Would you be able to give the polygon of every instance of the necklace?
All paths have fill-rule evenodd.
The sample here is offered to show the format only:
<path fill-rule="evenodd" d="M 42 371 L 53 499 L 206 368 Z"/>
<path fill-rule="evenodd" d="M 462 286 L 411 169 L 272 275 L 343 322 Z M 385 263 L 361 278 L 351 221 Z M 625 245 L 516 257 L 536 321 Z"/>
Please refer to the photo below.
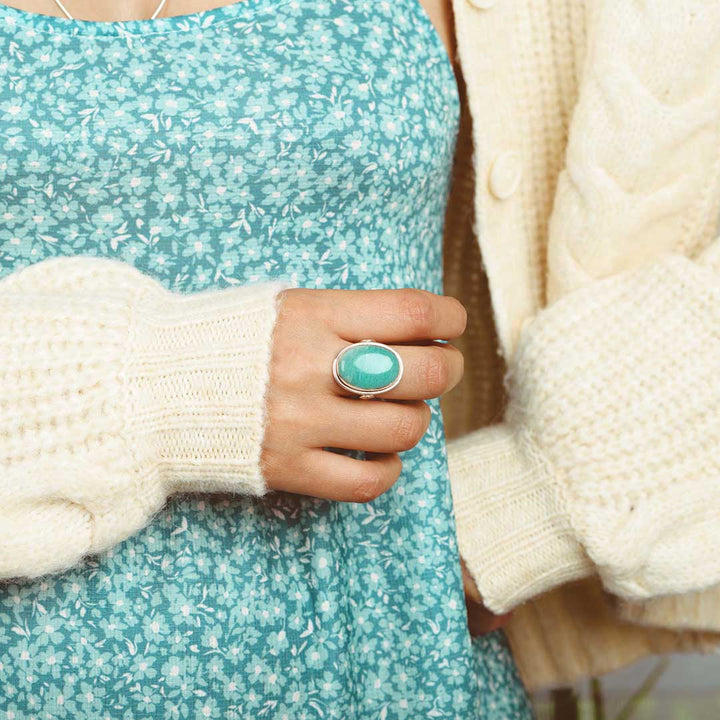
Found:
<path fill-rule="evenodd" d="M 68 19 L 74 19 L 62 4 L 61 0 L 54 0 Z M 165 4 L 166 0 L 161 0 L 160 4 L 155 11 L 150 19 L 155 19 L 162 8 Z"/>

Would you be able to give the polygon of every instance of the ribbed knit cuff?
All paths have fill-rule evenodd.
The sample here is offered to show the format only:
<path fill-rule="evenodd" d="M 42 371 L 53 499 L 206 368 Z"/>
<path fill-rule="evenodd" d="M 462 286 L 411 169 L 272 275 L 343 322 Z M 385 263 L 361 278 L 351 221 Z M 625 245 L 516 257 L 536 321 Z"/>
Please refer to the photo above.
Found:
<path fill-rule="evenodd" d="M 449 441 L 447 449 L 459 551 L 469 570 L 488 609 L 497 614 L 507 612 L 526 600 L 560 584 L 594 574 L 594 566 L 578 543 L 569 525 L 567 516 L 555 494 L 550 469 L 541 456 L 523 443 L 508 425 L 502 424 L 480 429 Z"/>
<path fill-rule="evenodd" d="M 262 495 L 268 490 L 259 465 L 266 420 L 266 390 L 269 378 L 273 334 L 279 308 L 278 293 L 293 286 L 289 282 L 276 281 L 182 295 L 149 288 L 136 304 L 126 371 L 130 402 L 128 409 L 128 434 L 156 461 L 159 478 L 169 493 L 205 491 Z"/>

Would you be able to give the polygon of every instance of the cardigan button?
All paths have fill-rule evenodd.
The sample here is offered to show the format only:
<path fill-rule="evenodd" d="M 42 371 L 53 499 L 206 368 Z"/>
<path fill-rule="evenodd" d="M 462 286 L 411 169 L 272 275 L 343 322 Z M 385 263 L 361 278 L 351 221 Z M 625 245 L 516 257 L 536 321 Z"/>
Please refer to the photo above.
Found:
<path fill-rule="evenodd" d="M 488 9 L 494 5 L 497 0 L 467 0 L 471 5 L 479 9 Z"/>
<path fill-rule="evenodd" d="M 492 194 L 498 199 L 505 199 L 511 196 L 519 186 L 522 174 L 522 169 L 520 159 L 517 153 L 513 151 L 506 151 L 498 155 L 493 162 L 490 170 L 489 179 L 489 188 Z"/>

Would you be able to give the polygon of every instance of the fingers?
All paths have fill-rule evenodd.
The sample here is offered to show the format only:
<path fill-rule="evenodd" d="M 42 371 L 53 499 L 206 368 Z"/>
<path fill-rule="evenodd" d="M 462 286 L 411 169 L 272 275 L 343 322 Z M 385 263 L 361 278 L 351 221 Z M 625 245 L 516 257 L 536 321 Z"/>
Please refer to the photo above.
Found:
<path fill-rule="evenodd" d="M 298 472 L 290 473 L 277 484 L 271 484 L 272 489 L 301 494 L 337 501 L 363 503 L 372 501 L 391 488 L 400 475 L 402 462 L 398 454 L 367 455 L 365 461 L 319 448 L 312 448 L 302 453 L 297 460 Z"/>
<path fill-rule="evenodd" d="M 440 342 L 463 334 L 466 322 L 466 311 L 457 299 L 413 288 L 366 290 L 315 290 L 296 288 L 287 291 L 274 335 L 270 380 L 266 398 L 267 418 L 262 445 L 261 466 L 268 488 L 339 501 L 368 502 L 389 489 L 399 476 L 403 464 L 398 454 L 415 446 L 426 432 L 431 420 L 431 409 L 423 400 L 439 396 L 459 383 L 463 373 L 463 354 L 451 344 Z M 333 378 L 333 360 L 341 349 L 368 337 L 394 348 L 403 360 L 404 371 L 397 386 L 374 400 L 359 400 L 355 393 L 345 391 Z M 366 451 L 365 460 L 323 449 L 327 447 Z"/>
<path fill-rule="evenodd" d="M 473 637 L 493 631 L 505 625 L 510 619 L 512 612 L 499 615 L 495 615 L 484 606 L 482 598 L 472 577 L 462 557 L 460 558 L 469 632 Z"/>
<path fill-rule="evenodd" d="M 317 447 L 331 447 L 369 451 L 379 453 L 394 453 L 409 450 L 417 444 L 428 429 L 431 419 L 431 408 L 422 400 L 403 403 L 393 402 L 359 401 L 348 398 L 330 398 L 319 402 L 316 408 L 318 412 L 317 423 L 309 430 L 310 436 L 301 438 L 304 442 Z"/>
<path fill-rule="evenodd" d="M 470 601 L 466 597 L 466 605 L 468 620 L 468 627 L 470 634 L 474 637 L 488 633 L 500 628 L 507 624 L 512 614 L 511 612 L 501 615 L 495 615 L 480 604 Z"/>
<path fill-rule="evenodd" d="M 331 329 L 340 337 L 350 342 L 355 342 L 368 338 L 387 343 L 394 342 L 406 342 L 425 339 L 451 339 L 459 336 L 466 330 L 467 314 L 462 302 L 451 296 L 440 295 L 416 288 L 399 289 L 345 290 L 323 290 L 322 298 L 315 296 L 314 300 L 322 305 L 319 309 Z"/>
<path fill-rule="evenodd" d="M 389 400 L 401 400 L 428 399 L 442 395 L 457 385 L 463 377 L 464 369 L 464 358 L 462 352 L 453 345 L 444 343 L 433 343 L 421 346 L 405 345 L 390 345 L 401 356 L 403 363 L 403 375 L 398 385 L 377 397 Z M 328 388 L 335 395 L 350 398 L 356 396 L 342 387 L 334 380 L 331 368 L 327 374 Z M 330 369 L 333 364 L 330 358 Z"/>
<path fill-rule="evenodd" d="M 464 591 L 466 598 L 474 603 L 482 605 L 482 598 L 476 585 L 462 556 L 460 556 L 461 571 Z"/>

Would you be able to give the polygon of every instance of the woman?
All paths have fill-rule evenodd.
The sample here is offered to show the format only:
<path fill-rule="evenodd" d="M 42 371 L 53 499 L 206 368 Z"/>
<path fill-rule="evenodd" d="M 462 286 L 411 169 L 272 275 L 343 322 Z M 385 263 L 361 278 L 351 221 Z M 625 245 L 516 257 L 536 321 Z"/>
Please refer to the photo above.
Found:
<path fill-rule="evenodd" d="M 528 701 L 501 636 L 470 641 L 454 534 L 439 396 L 460 382 L 462 353 L 447 342 L 463 333 L 467 312 L 457 300 L 441 295 L 443 219 L 459 122 L 459 94 L 447 47 L 417 0 L 377 8 L 374 3 L 245 0 L 212 8 L 162 5 L 151 20 L 113 19 L 107 2 L 86 20 L 50 15 L 47 6 L 0 7 L 6 63 L 1 86 L 6 144 L 2 298 L 5 416 L 0 572 L 3 577 L 0 656 L 8 712 L 59 716 L 278 717 L 474 717 L 494 710 L 517 718 L 529 716 Z M 400 358 L 394 376 L 367 377 L 366 364 Z M 149 14 L 147 3 L 135 3 L 130 16 Z M 355 402 L 381 392 L 384 402 Z"/>
<path fill-rule="evenodd" d="M 652 651 L 712 647 L 718 636 L 674 629 L 718 630 L 717 594 L 708 588 L 718 581 L 712 529 L 704 517 L 718 506 L 713 490 L 714 449 L 707 430 L 715 425 L 713 305 L 701 300 L 712 296 L 716 284 L 714 230 L 720 191 L 714 165 L 719 111 L 717 54 L 718 10 L 714 2 L 628 4 L 619 0 L 494 2 L 490 0 L 455 0 L 453 6 L 459 58 L 467 87 L 467 105 L 462 104 L 453 181 L 445 229 L 445 289 L 468 307 L 467 330 L 454 341 L 467 358 L 461 391 L 444 395 L 449 438 L 448 452 L 460 550 L 477 587 L 468 589 L 497 612 L 517 606 L 507 631 L 529 687 L 609 670 Z M 494 348 L 495 331 L 502 359 L 509 364 L 507 413 L 503 414 L 502 366 Z M 648 403 L 648 377 L 658 390 Z M 651 324 L 639 309 L 656 311 Z M 478 243 L 489 283 L 484 285 Z"/>

